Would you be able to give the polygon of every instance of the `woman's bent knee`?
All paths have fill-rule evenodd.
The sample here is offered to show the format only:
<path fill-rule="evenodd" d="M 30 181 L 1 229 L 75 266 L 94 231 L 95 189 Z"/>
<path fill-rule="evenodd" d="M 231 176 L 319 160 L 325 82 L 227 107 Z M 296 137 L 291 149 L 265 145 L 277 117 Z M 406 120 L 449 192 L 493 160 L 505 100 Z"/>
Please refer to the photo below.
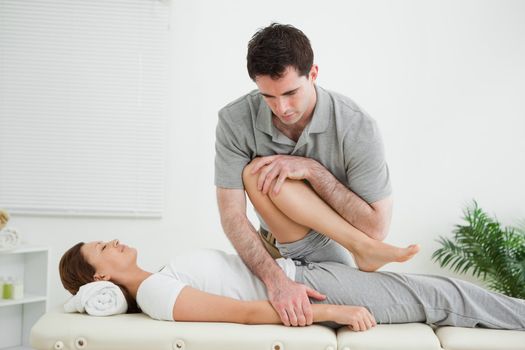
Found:
<path fill-rule="evenodd" d="M 252 174 L 252 170 L 254 167 L 254 160 L 258 159 L 261 157 L 256 157 L 258 158 L 255 158 L 249 163 L 245 166 L 242 172 L 242 177 L 244 184 L 245 188 L 253 186 L 256 184 L 257 176 L 257 174 Z"/>

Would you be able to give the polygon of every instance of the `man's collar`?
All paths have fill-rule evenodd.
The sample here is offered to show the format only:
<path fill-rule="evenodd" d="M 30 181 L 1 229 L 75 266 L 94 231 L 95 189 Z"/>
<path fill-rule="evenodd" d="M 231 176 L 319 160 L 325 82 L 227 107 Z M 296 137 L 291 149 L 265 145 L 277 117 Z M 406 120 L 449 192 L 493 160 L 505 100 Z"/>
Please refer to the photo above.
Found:
<path fill-rule="evenodd" d="M 326 91 L 322 88 L 316 85 L 315 86 L 317 95 L 317 99 L 312 118 L 309 124 L 308 130 L 309 134 L 314 133 L 322 133 L 326 131 L 329 125 L 331 113 L 330 97 Z"/>
<path fill-rule="evenodd" d="M 258 109 L 256 120 L 256 128 L 261 131 L 273 137 L 272 111 L 261 96 L 261 102 L 259 106 L 259 111 Z"/>
<path fill-rule="evenodd" d="M 312 118 L 308 125 L 306 125 L 305 129 L 309 134 L 316 133 L 322 133 L 326 131 L 328 127 L 331 113 L 330 98 L 327 92 L 322 88 L 315 85 L 317 99 Z M 261 131 L 269 135 L 274 139 L 277 139 L 280 133 L 272 122 L 272 111 L 263 99 L 260 104 L 256 119 L 256 128 Z"/>

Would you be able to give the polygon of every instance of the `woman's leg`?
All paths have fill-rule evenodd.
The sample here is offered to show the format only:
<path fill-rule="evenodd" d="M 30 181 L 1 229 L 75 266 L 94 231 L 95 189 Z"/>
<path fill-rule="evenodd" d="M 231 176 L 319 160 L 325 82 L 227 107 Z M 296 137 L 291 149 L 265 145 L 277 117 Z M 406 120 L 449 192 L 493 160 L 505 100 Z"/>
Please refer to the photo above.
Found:
<path fill-rule="evenodd" d="M 283 243 L 295 242 L 305 237 L 305 235 L 309 232 L 309 228 L 292 220 L 276 207 L 272 202 L 268 196 L 263 195 L 261 191 L 258 191 L 256 182 L 257 178 L 250 174 L 250 164 L 243 169 L 243 181 L 246 192 L 252 204 L 264 220 L 269 227 L 268 228 L 278 242 Z"/>
<path fill-rule="evenodd" d="M 415 245 L 404 248 L 396 247 L 371 238 L 351 225 L 329 206 L 309 187 L 301 181 L 286 180 L 282 187 L 279 195 L 264 195 L 257 189 L 257 182 L 258 174 L 250 174 L 251 166 L 250 164 L 243 170 L 243 179 L 246 191 L 252 203 L 269 227 L 277 241 L 281 243 L 293 242 L 301 239 L 312 229 L 323 234 L 337 242 L 350 251 L 354 256 L 357 266 L 364 271 L 375 271 L 387 263 L 392 262 L 402 262 L 411 258 L 419 251 L 419 247 Z"/>
<path fill-rule="evenodd" d="M 328 296 L 322 303 L 344 305 L 364 306 L 372 313 L 378 324 L 420 322 L 442 326 L 479 327 L 502 329 L 525 330 L 525 301 L 489 291 L 471 283 L 457 279 L 439 276 L 395 273 L 391 272 L 363 272 L 341 264 L 330 262 L 326 263 L 315 263 L 308 268 L 304 266 L 297 266 L 296 281 L 304 284 Z"/>

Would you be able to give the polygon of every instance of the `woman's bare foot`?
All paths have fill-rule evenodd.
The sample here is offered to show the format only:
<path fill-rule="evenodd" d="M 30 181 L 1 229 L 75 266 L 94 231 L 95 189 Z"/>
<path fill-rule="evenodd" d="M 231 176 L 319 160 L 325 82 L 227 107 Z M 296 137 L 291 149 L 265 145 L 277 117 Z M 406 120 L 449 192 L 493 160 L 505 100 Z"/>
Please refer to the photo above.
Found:
<path fill-rule="evenodd" d="M 357 250 L 352 251 L 357 266 L 361 271 L 371 272 L 377 270 L 386 264 L 392 262 L 404 262 L 410 259 L 419 252 L 420 246 L 416 244 L 411 245 L 405 248 L 398 247 L 379 241 L 371 240 Z"/>

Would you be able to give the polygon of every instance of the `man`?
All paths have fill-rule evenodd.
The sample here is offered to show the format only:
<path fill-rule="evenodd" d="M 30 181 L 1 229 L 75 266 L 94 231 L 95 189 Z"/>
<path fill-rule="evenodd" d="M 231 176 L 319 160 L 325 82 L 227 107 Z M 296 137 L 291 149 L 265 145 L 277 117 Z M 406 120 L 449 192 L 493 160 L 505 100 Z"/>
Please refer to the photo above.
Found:
<path fill-rule="evenodd" d="M 262 219 L 259 234 L 246 217 L 246 204 L 242 176 L 243 168 L 257 157 L 252 163 L 254 173 L 258 174 L 258 188 L 266 195 L 271 189 L 276 196 L 286 178 L 306 181 L 316 193 L 348 222 L 374 239 L 382 240 L 386 237 L 391 217 L 392 205 L 390 180 L 381 138 L 376 123 L 349 98 L 323 89 L 315 84 L 319 67 L 313 63 L 313 52 L 307 37 L 293 26 L 274 23 L 256 33 L 249 42 L 247 60 L 248 74 L 259 88 L 220 109 L 216 135 L 215 181 L 218 203 L 223 229 L 239 254 L 250 268 L 266 285 L 270 300 L 285 325 L 302 326 L 312 324 L 312 312 L 308 297 L 323 299 L 323 295 L 288 279 L 272 258 L 280 256 L 274 245 L 275 241 Z"/>

